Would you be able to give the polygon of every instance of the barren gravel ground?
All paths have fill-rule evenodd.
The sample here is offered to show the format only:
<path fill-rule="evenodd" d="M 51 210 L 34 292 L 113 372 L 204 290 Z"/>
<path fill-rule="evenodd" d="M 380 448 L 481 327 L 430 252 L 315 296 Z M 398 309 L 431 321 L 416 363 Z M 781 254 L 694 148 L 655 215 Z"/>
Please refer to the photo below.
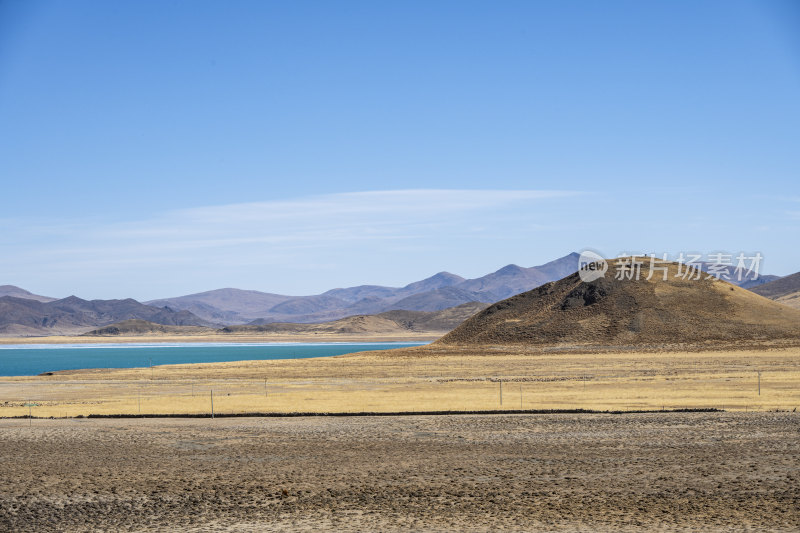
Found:
<path fill-rule="evenodd" d="M 800 415 L 794 413 L 668 413 L 630 415 L 486 415 L 390 417 L 94 420 L 32 420 L 0 420 L 0 531 L 124 530 L 258 531 L 297 530 L 557 530 L 605 531 L 610 530 L 800 530 Z"/>

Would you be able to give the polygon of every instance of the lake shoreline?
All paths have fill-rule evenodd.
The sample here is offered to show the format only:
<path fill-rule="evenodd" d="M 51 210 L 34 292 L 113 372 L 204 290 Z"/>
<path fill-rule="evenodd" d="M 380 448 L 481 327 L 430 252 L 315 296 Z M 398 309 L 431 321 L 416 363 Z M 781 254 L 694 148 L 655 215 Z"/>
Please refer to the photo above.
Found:
<path fill-rule="evenodd" d="M 25 344 L 0 346 L 0 374 L 6 377 L 21 376 L 50 376 L 73 372 L 111 371 L 121 369 L 143 369 L 156 367 L 207 364 L 239 363 L 246 361 L 322 358 L 374 350 L 387 350 L 420 346 L 425 343 L 415 342 L 273 342 L 252 343 L 104 343 L 62 344 Z"/>
<path fill-rule="evenodd" d="M 146 365 L 134 368 L 101 368 L 61 371 L 51 375 L 0 377 L 0 416 L 67 417 L 98 415 L 181 414 L 210 415 L 212 390 L 215 414 L 311 412 L 331 413 L 499 410 L 551 410 L 574 409 L 605 411 L 716 409 L 727 411 L 793 411 L 800 407 L 800 394 L 796 386 L 800 373 L 797 348 L 693 352 L 647 353 L 643 352 L 593 353 L 444 352 L 425 347 L 365 351 L 320 357 L 263 360 L 241 360 L 217 363 L 167 364 L 153 357 L 153 368 Z"/>

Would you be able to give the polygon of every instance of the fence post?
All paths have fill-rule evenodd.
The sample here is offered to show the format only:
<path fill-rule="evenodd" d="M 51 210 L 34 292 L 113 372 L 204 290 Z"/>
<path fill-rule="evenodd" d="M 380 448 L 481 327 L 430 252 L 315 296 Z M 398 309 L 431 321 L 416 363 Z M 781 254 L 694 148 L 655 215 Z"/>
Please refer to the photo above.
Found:
<path fill-rule="evenodd" d="M 213 393 L 213 388 L 210 392 L 211 404 L 211 416 L 213 420 L 215 416 L 214 414 L 214 410 Z"/>

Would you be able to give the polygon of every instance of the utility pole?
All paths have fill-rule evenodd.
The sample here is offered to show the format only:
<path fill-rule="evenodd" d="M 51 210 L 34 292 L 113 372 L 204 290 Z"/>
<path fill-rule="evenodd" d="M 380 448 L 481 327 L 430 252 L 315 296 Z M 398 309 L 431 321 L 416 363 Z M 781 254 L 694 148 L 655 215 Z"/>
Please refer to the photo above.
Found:
<path fill-rule="evenodd" d="M 761 371 L 758 371 L 758 393 L 759 397 L 760 395 L 761 386 L 760 388 L 761 375 Z"/>
<path fill-rule="evenodd" d="M 502 384 L 502 380 L 500 380 L 499 383 L 499 394 L 500 404 L 502 407 L 503 401 L 503 395 Z"/>
<path fill-rule="evenodd" d="M 210 392 L 211 404 L 211 416 L 213 420 L 214 418 L 214 412 L 213 393 L 213 388 Z"/>

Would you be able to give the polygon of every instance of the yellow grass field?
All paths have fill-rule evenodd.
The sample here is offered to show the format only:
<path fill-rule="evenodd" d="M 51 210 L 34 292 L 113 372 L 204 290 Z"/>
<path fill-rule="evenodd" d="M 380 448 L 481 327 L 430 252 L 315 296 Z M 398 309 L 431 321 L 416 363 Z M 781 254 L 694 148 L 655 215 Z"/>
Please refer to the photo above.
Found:
<path fill-rule="evenodd" d="M 601 410 L 650 410 L 692 408 L 715 408 L 737 411 L 796 410 L 800 405 L 800 347 L 717 351 L 645 353 L 529 353 L 490 348 L 469 350 L 413 348 L 324 358 L 162 366 L 134 369 L 68 371 L 49 376 L 0 378 L 0 417 L 72 417 L 81 415 L 210 414 L 212 390 L 215 414 L 256 413 L 317 413 L 574 409 Z"/>

